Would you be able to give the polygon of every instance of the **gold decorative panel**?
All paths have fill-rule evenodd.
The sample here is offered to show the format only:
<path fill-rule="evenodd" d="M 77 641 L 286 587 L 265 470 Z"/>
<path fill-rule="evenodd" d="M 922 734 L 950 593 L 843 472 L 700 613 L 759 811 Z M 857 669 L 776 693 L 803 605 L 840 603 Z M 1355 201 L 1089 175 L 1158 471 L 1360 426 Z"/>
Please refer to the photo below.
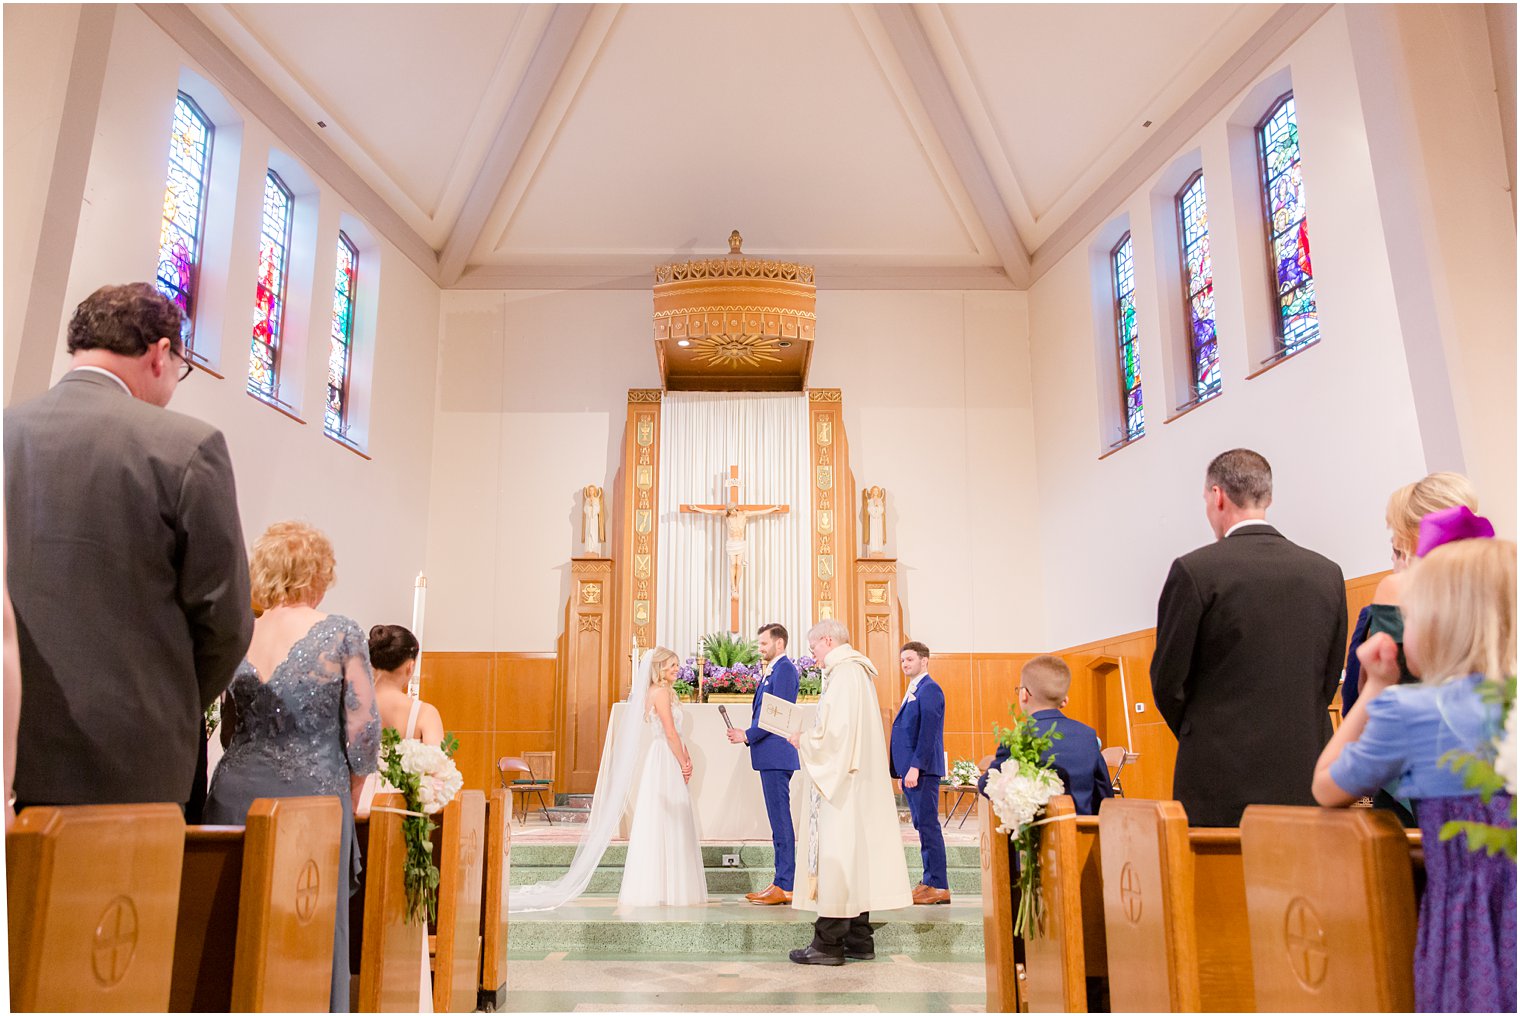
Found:
<path fill-rule="evenodd" d="M 813 473 L 813 517 L 812 543 L 814 555 L 813 602 L 815 619 L 850 618 L 851 581 L 848 576 L 853 561 L 854 517 L 848 508 L 853 502 L 853 481 L 848 468 L 848 449 L 843 423 L 840 389 L 815 389 L 808 392 Z M 838 579 L 842 568 L 846 578 Z M 839 510 L 842 503 L 847 510 Z"/>
<path fill-rule="evenodd" d="M 866 604 L 871 605 L 885 605 L 888 601 L 888 586 L 884 583 L 868 583 L 866 589 Z"/>
<path fill-rule="evenodd" d="M 582 582 L 580 586 L 580 596 L 582 604 L 598 604 L 602 602 L 602 584 L 597 582 Z"/>

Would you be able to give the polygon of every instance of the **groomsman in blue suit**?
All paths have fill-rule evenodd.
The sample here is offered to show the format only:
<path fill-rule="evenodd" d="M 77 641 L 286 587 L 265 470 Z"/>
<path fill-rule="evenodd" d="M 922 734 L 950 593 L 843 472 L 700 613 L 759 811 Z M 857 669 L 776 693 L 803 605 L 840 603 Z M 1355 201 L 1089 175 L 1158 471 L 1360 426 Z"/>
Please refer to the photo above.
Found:
<path fill-rule="evenodd" d="M 728 735 L 730 742 L 746 744 L 750 749 L 752 767 L 759 773 L 772 834 L 775 859 L 774 882 L 763 890 L 746 894 L 748 901 L 760 905 L 791 904 L 793 896 L 795 857 L 795 840 L 790 801 L 791 776 L 799 769 L 798 750 L 784 738 L 760 729 L 759 721 L 763 696 L 768 693 L 791 702 L 796 702 L 799 689 L 799 675 L 795 665 L 785 654 L 789 635 L 782 625 L 773 623 L 761 627 L 758 634 L 758 645 L 761 656 L 771 666 L 758 684 L 753 700 L 751 728 L 744 730 L 730 728 Z"/>
<path fill-rule="evenodd" d="M 900 780 L 920 842 L 923 868 L 922 882 L 913 888 L 914 905 L 949 904 L 946 851 L 940 821 L 940 783 L 945 774 L 943 738 L 945 703 L 943 691 L 928 673 L 930 651 L 924 643 L 910 640 L 901 648 L 900 665 L 909 684 L 902 704 L 893 722 L 890 751 L 891 775 Z"/>

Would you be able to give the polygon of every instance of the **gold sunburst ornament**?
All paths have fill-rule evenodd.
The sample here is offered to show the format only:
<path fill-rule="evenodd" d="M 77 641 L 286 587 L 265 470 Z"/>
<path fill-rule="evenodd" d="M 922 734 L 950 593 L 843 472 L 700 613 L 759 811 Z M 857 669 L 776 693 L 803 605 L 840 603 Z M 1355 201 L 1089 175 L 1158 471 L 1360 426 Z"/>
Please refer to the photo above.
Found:
<path fill-rule="evenodd" d="M 709 366 L 759 366 L 763 363 L 780 363 L 779 340 L 759 335 L 715 335 L 692 340 L 692 349 L 695 356 Z"/>

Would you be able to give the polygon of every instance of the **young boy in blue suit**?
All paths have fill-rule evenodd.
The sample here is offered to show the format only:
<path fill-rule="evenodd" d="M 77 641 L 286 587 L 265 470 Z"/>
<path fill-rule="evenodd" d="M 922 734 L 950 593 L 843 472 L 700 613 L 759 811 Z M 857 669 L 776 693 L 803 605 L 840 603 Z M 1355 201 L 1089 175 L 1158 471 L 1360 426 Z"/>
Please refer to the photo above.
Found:
<path fill-rule="evenodd" d="M 1101 746 L 1094 728 L 1066 716 L 1060 711 L 1067 703 L 1071 680 L 1070 668 L 1059 656 L 1043 655 L 1029 661 L 1022 669 L 1018 697 L 1020 709 L 1034 721 L 1040 733 L 1057 732 L 1061 734 L 1041 760 L 1059 769 L 1079 815 L 1096 815 L 1103 799 L 1115 796 L 1107 766 L 1101 755 Z M 988 771 L 999 768 L 1010 756 L 1008 747 L 1000 745 Z M 978 788 L 985 794 L 986 774 L 979 779 Z"/>
<path fill-rule="evenodd" d="M 928 674 L 930 651 L 923 642 L 911 641 L 904 645 L 899 656 L 902 670 L 909 683 L 903 702 L 893 722 L 890 752 L 891 776 L 900 778 L 914 826 L 919 835 L 923 868 L 922 882 L 913 889 L 913 903 L 927 905 L 950 903 L 946 853 L 939 815 L 940 783 L 945 774 L 943 738 L 945 699 L 942 689 Z"/>
<path fill-rule="evenodd" d="M 757 686 L 752 707 L 752 726 L 746 730 L 731 728 L 727 735 L 731 742 L 745 744 L 750 748 L 752 766 L 759 774 L 773 837 L 775 872 L 773 883 L 763 890 L 746 894 L 750 902 L 760 905 L 788 904 L 792 901 L 795 861 L 795 841 L 790 802 L 790 781 L 799 766 L 797 749 L 785 739 L 763 730 L 758 723 L 764 694 L 768 693 L 795 703 L 799 689 L 799 675 L 794 663 L 785 655 L 789 635 L 782 625 L 772 623 L 761 627 L 758 634 L 758 646 L 762 657 L 771 666 Z"/>

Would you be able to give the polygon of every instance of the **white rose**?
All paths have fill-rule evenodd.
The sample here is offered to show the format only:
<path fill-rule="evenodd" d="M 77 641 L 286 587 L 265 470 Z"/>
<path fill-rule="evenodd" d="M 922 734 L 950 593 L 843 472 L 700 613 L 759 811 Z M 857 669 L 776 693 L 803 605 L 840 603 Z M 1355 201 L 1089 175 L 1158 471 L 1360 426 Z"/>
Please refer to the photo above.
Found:
<path fill-rule="evenodd" d="M 1512 795 L 1516 793 L 1517 773 L 1516 736 L 1516 710 L 1512 705 L 1503 732 L 1496 741 L 1497 754 L 1494 763 L 1495 770 L 1504 779 L 1507 792 Z"/>

